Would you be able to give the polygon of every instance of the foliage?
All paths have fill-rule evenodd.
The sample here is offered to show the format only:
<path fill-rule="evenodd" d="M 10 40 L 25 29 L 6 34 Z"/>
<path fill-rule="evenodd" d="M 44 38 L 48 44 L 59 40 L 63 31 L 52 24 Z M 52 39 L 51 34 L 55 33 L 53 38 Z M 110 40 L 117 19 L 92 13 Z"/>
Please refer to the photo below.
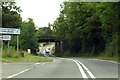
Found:
<path fill-rule="evenodd" d="M 9 53 L 8 51 L 8 47 L 6 46 L 5 45 L 2 53 L 2 57 L 9 57 L 16 58 L 20 56 L 20 54 L 17 54 L 17 50 L 16 52 L 15 47 L 10 46 L 9 49 Z"/>
<path fill-rule="evenodd" d="M 21 29 L 20 42 L 20 48 L 24 50 L 31 49 L 34 54 L 36 52 L 37 44 L 37 38 L 35 32 L 36 31 L 34 21 L 33 23 L 33 19 L 29 18 L 28 20 L 23 22 L 22 25 Z"/>
<path fill-rule="evenodd" d="M 3 2 L 2 5 L 2 27 L 7 28 L 20 28 L 21 27 L 22 19 L 20 15 L 21 11 L 20 7 L 17 7 L 15 2 Z"/>
<path fill-rule="evenodd" d="M 36 35 L 39 37 L 40 36 L 52 36 L 53 33 L 51 32 L 53 32 L 51 28 L 51 24 L 49 22 L 48 27 L 44 27 L 40 28 L 36 31 Z"/>
<path fill-rule="evenodd" d="M 93 2 L 95 3 L 75 2 L 71 2 L 73 3 L 68 2 L 64 2 L 61 6 L 61 11 L 59 16 L 54 23 L 53 26 L 54 33 L 55 37 L 63 41 L 64 43 L 64 52 L 66 52 L 68 56 L 69 55 L 86 55 L 86 54 L 98 56 L 100 53 L 109 50 L 105 47 L 111 46 L 112 48 L 111 52 L 108 53 L 109 54 L 117 54 L 117 49 L 116 51 L 112 51 L 118 46 L 113 46 L 114 44 L 116 45 L 117 41 L 118 41 L 116 37 L 114 37 L 115 33 L 117 36 L 118 30 L 118 25 L 120 21 L 120 20 L 118 17 L 118 7 L 119 3 L 107 3 L 109 2 L 104 3 L 100 2 L 101 3 Z M 103 54 L 107 54 L 107 52 L 106 53 Z M 111 44 L 112 42 L 113 44 Z M 107 45 L 108 44 L 110 45 Z"/>

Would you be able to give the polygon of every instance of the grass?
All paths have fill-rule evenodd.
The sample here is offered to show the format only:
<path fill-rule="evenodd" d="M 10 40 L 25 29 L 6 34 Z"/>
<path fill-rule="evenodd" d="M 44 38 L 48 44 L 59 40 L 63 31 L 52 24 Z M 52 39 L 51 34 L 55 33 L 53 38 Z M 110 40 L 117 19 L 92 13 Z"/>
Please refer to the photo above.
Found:
<path fill-rule="evenodd" d="M 19 53 L 21 52 L 17 53 L 17 52 L 15 48 L 15 47 L 10 46 L 9 52 L 8 54 L 8 50 L 7 46 L 4 46 L 3 50 L 4 51 L 0 52 L 0 61 L 5 62 L 48 62 L 53 61 L 53 59 L 48 57 L 37 56 L 30 54 L 25 51 L 24 52 L 24 57 L 21 57 L 23 56 Z M 1 53 L 2 53 L 2 54 L 1 55 Z M 1 58 L 1 56 L 2 56 L 2 57 Z"/>
<path fill-rule="evenodd" d="M 49 62 L 53 61 L 53 59 L 48 57 L 34 56 L 36 55 L 29 54 L 26 52 L 25 51 L 25 56 L 24 57 L 18 56 L 20 57 L 2 57 L 2 62 L 9 62 L 7 63 L 12 62 Z"/>
<path fill-rule="evenodd" d="M 99 55 L 100 56 L 83 56 L 81 57 L 92 58 L 104 60 L 110 60 L 118 62 L 118 57 L 112 57 Z"/>
<path fill-rule="evenodd" d="M 51 58 L 47 57 L 33 56 L 29 56 L 22 58 L 23 57 L 17 58 L 13 58 L 5 57 L 7 58 L 2 58 L 2 62 L 48 62 L 53 61 Z"/>
<path fill-rule="evenodd" d="M 94 58 L 105 60 L 110 60 L 118 62 L 118 57 L 111 57 L 103 56 L 99 56 Z"/>
<path fill-rule="evenodd" d="M 111 60 L 116 62 L 120 62 L 118 55 L 116 55 L 112 57 L 108 55 L 107 56 L 104 52 L 105 55 L 104 56 L 102 52 L 100 55 L 96 56 L 88 54 L 81 55 L 71 56 L 73 55 L 69 56 L 63 56 L 64 58 L 75 57 L 90 58 L 98 59 L 105 60 Z"/>

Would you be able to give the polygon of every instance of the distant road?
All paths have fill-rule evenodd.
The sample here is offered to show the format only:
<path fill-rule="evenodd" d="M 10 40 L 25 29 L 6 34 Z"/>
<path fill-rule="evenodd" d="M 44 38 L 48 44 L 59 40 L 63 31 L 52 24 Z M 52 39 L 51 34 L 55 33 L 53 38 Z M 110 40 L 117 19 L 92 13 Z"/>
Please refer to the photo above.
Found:
<path fill-rule="evenodd" d="M 99 60 L 95 59 L 79 58 L 61 58 L 55 57 L 53 62 L 39 63 L 3 63 L 3 77 L 6 78 L 32 78 L 34 80 L 34 78 L 61 78 L 60 80 L 62 80 L 62 78 L 73 78 L 73 80 L 77 79 L 80 80 L 93 80 L 102 78 L 104 80 L 119 80 L 117 79 L 112 79 L 114 78 L 118 78 L 118 63 L 110 61 Z M 56 80 L 58 79 L 53 79 Z"/>
<path fill-rule="evenodd" d="M 54 44 L 52 44 L 50 45 L 44 46 L 40 49 L 42 50 L 39 50 L 38 54 L 39 56 L 43 56 L 54 57 L 53 53 L 52 55 L 51 52 L 51 51 L 54 46 Z M 50 51 L 49 52 L 51 53 L 46 53 L 45 50 L 48 50 L 49 47 Z"/>

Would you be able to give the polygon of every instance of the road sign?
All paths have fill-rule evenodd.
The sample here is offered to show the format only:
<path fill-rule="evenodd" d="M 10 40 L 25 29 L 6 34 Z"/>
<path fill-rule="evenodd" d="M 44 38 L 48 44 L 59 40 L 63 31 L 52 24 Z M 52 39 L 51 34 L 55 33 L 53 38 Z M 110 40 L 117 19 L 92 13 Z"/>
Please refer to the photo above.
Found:
<path fill-rule="evenodd" d="M 11 40 L 11 35 L 0 35 L 0 40 Z"/>
<path fill-rule="evenodd" d="M 20 34 L 20 29 L 8 28 L 0 28 L 0 34 Z"/>

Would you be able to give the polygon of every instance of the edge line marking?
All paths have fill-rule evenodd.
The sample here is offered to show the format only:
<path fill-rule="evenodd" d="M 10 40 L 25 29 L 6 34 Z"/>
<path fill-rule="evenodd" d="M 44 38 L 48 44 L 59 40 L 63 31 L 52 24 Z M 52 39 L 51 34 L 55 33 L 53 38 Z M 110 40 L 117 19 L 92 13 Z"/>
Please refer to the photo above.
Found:
<path fill-rule="evenodd" d="M 31 69 L 27 69 L 25 70 L 20 72 L 16 74 L 10 76 L 7 78 L 13 78 L 14 77 L 27 71 Z"/>

